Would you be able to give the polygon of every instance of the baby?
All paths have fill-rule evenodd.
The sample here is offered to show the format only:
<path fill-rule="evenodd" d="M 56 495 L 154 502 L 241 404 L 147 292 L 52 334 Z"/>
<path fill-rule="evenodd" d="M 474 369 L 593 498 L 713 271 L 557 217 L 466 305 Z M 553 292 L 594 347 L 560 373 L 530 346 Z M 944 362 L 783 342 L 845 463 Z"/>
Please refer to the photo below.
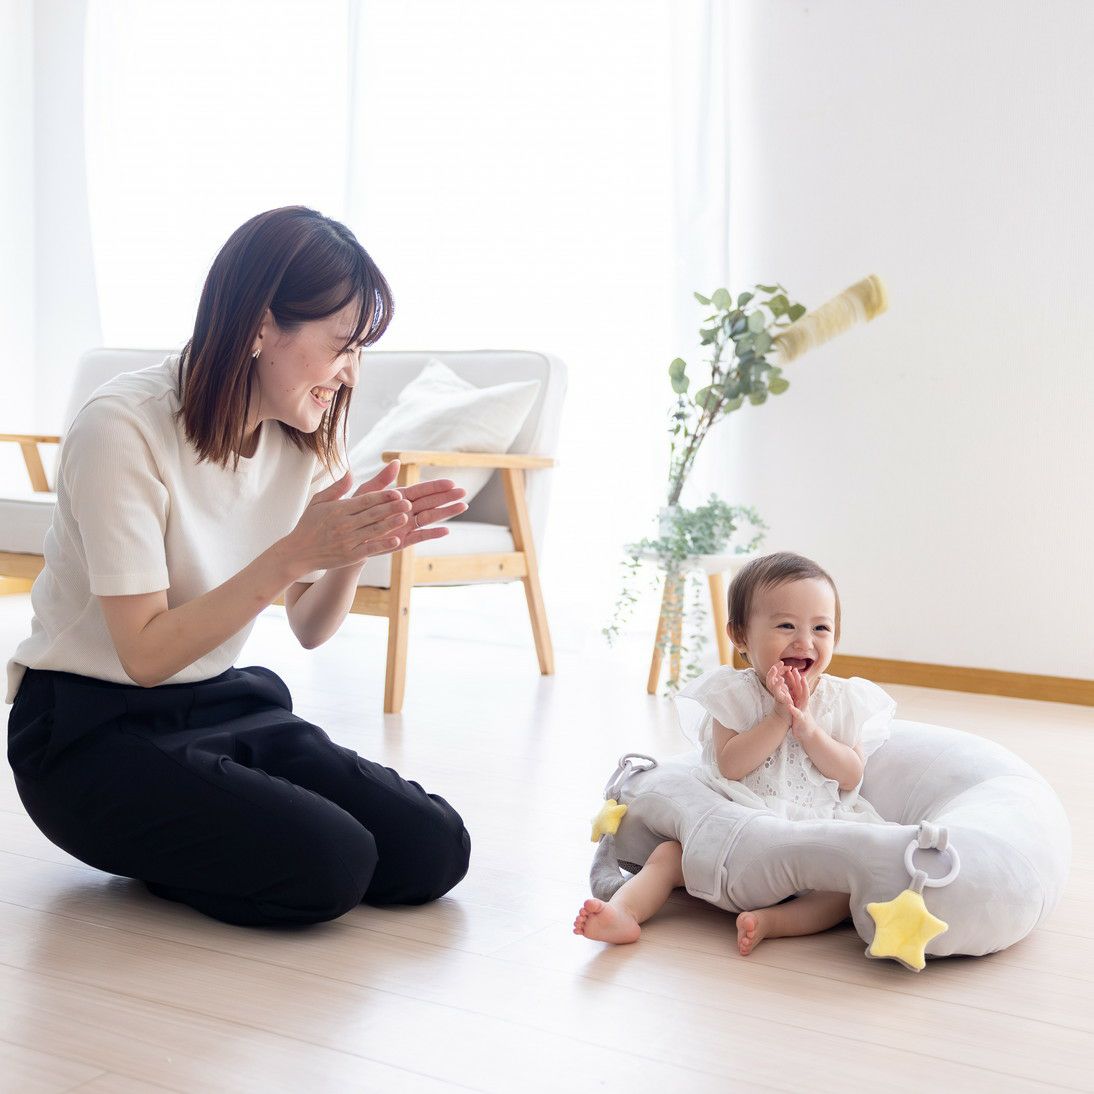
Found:
<path fill-rule="evenodd" d="M 867 758 L 887 739 L 896 704 L 882 689 L 863 679 L 825 676 L 840 634 L 840 602 L 833 580 L 819 565 L 796 554 L 782 552 L 752 560 L 736 574 L 729 589 L 728 635 L 751 667 L 741 672 L 725 665 L 693 681 L 678 694 L 682 725 L 703 752 L 699 778 L 731 800 L 747 807 L 771 810 L 788 819 L 842 819 L 859 822 L 886 823 L 858 793 Z M 624 944 L 639 939 L 640 924 L 661 908 L 674 888 L 684 885 L 681 844 L 670 840 L 657 846 L 640 872 L 622 885 L 609 902 L 587 899 L 574 921 L 574 932 L 598 940 Z M 849 894 L 811 891 L 771 907 L 741 912 L 736 919 L 739 953 L 746 956 L 765 938 L 811 934 L 830 928 L 849 916 Z"/>

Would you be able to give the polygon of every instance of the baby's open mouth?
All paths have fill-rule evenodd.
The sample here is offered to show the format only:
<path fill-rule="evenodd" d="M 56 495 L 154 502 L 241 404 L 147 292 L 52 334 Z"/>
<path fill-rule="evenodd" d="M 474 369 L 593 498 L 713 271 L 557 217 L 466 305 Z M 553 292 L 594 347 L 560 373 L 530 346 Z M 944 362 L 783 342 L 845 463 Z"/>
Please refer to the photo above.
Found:
<path fill-rule="evenodd" d="M 795 668 L 802 672 L 806 672 L 815 663 L 813 658 L 782 658 L 782 663 L 787 666 Z"/>

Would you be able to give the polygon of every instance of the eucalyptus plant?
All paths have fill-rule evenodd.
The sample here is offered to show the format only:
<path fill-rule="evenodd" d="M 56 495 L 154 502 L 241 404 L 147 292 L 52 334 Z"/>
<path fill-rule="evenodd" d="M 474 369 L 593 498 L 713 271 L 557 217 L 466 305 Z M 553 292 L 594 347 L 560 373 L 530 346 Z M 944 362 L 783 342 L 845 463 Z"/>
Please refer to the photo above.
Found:
<path fill-rule="evenodd" d="M 708 348 L 709 375 L 692 396 L 687 362 L 678 357 L 669 364 L 669 380 L 676 397 L 670 418 L 670 453 L 667 502 L 668 521 L 657 538 L 648 538 L 626 545 L 624 586 L 609 625 L 602 630 L 610 644 L 618 636 L 620 626 L 638 600 L 633 586 L 644 559 L 655 558 L 667 584 L 676 594 L 665 598 L 660 649 L 668 656 L 689 654 L 684 673 L 688 678 L 701 672 L 700 657 L 706 642 L 704 589 L 693 580 L 688 641 L 677 645 L 674 636 L 681 633 L 687 595 L 685 565 L 688 556 L 722 553 L 742 520 L 752 524 L 752 539 L 737 548 L 744 553 L 755 549 L 763 540 L 766 526 L 754 509 L 730 506 L 712 494 L 706 505 L 690 510 L 681 508 L 679 500 L 700 448 L 712 426 L 745 404 L 762 405 L 769 395 L 782 394 L 790 387 L 772 353 L 777 335 L 806 313 L 806 307 L 789 299 L 785 287 L 777 285 L 757 285 L 734 298 L 726 288 L 719 288 L 709 297 L 694 292 L 697 302 L 714 311 L 702 320 L 699 345 Z M 668 685 L 670 692 L 681 682 L 670 674 Z"/>
<path fill-rule="evenodd" d="M 691 396 L 687 362 L 678 357 L 671 362 L 668 371 L 672 388 L 678 399 L 672 413 L 668 505 L 677 505 L 697 454 L 711 427 L 730 413 L 740 409 L 746 399 L 754 406 L 762 405 L 769 395 L 782 394 L 791 386 L 770 356 L 776 335 L 807 312 L 804 306 L 789 299 L 783 285 L 757 285 L 734 298 L 725 287 L 717 289 L 710 298 L 694 292 L 695 299 L 703 306 L 713 308 L 700 329 L 700 345 L 709 347 L 709 377 L 704 376 L 705 384 Z"/>

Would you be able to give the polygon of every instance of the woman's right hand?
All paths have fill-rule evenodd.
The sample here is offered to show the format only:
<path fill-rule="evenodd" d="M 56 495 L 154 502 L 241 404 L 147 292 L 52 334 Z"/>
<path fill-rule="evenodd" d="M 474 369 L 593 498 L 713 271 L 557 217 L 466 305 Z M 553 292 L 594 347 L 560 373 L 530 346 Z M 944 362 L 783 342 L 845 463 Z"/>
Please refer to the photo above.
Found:
<path fill-rule="evenodd" d="M 373 489 L 359 488 L 350 498 L 343 498 L 353 481 L 350 471 L 326 489 L 314 495 L 292 532 L 280 543 L 298 577 L 316 570 L 334 569 L 362 563 L 370 556 L 393 551 L 399 544 L 398 530 L 407 522 L 412 506 L 399 491 L 390 487 L 398 473 L 398 463 L 391 463 L 365 486 Z"/>

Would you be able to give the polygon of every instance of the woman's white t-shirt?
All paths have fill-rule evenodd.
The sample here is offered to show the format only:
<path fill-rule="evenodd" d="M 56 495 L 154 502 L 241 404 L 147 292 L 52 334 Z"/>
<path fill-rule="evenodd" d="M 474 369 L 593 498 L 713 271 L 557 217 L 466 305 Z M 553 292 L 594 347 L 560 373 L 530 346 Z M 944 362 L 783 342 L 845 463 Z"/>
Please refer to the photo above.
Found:
<path fill-rule="evenodd" d="M 720 774 L 713 746 L 713 719 L 738 733 L 748 732 L 775 709 L 775 701 L 754 669 L 737 670 L 725 665 L 689 683 L 677 696 L 682 730 L 702 750 L 700 777 L 707 784 L 738 804 L 771 810 L 788 819 L 842 819 L 883 823 L 877 811 L 855 789 L 841 792 L 837 781 L 824 776 L 814 765 L 800 743 L 789 730 L 778 748 L 764 763 L 737 781 Z M 888 739 L 896 702 L 876 684 L 858 677 L 845 679 L 822 674 L 810 698 L 809 711 L 821 728 L 836 740 L 851 747 L 858 745 L 866 759 Z"/>
<path fill-rule="evenodd" d="M 44 546 L 45 568 L 32 586 L 33 632 L 18 647 L 7 667 L 7 702 L 13 702 L 26 667 L 63 671 L 131 685 L 109 635 L 98 597 L 167 591 L 168 608 L 174 608 L 221 585 L 293 529 L 312 494 L 330 484 L 331 478 L 312 452 L 295 447 L 277 421 L 263 422 L 254 455 L 226 468 L 198 460 L 178 418 L 178 356 L 171 356 L 158 366 L 118 376 L 96 390 L 75 418 L 62 446 L 57 476 L 57 504 Z M 253 622 L 164 683 L 186 683 L 212 678 L 232 666 L 252 628 Z"/>

